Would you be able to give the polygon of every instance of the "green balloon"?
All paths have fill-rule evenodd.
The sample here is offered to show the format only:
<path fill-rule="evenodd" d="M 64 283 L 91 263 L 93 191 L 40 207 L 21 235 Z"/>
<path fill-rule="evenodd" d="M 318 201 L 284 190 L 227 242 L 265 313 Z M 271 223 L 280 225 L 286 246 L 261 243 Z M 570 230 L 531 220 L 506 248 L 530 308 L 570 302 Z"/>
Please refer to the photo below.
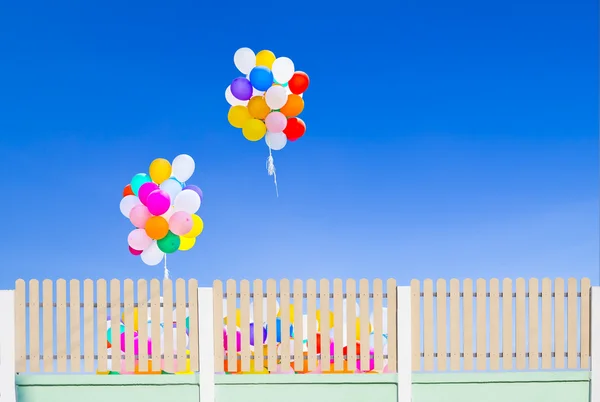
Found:
<path fill-rule="evenodd" d="M 179 249 L 180 243 L 180 237 L 169 231 L 167 235 L 163 238 L 157 241 L 157 245 L 159 249 L 163 252 L 168 254 L 173 253 Z"/>
<path fill-rule="evenodd" d="M 138 173 L 132 178 L 131 183 L 131 188 L 134 194 L 137 196 L 140 188 L 143 184 L 147 183 L 152 181 L 150 177 L 146 174 L 142 173 Z"/>

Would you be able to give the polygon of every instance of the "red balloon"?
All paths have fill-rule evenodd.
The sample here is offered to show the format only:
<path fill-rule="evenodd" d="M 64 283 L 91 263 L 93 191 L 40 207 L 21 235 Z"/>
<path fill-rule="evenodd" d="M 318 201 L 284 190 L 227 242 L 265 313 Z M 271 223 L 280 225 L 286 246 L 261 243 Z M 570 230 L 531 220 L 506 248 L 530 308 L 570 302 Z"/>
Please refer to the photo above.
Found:
<path fill-rule="evenodd" d="M 291 141 L 295 141 L 304 135 L 306 131 L 306 126 L 303 120 L 296 117 L 287 119 L 287 125 L 283 132 L 285 133 L 288 140 Z"/>
<path fill-rule="evenodd" d="M 298 95 L 304 93 L 310 84 L 310 80 L 307 74 L 303 72 L 299 71 L 295 72 L 293 76 L 288 83 L 289 88 L 292 93 Z"/>
<path fill-rule="evenodd" d="M 129 247 L 129 250 L 132 255 L 136 256 L 141 254 L 142 252 L 141 250 L 137 250 L 133 249 L 130 245 Z"/>
<path fill-rule="evenodd" d="M 126 185 L 123 191 L 123 197 L 127 196 L 128 195 L 134 195 L 133 190 L 132 192 L 131 184 L 127 184 L 129 185 Z"/>

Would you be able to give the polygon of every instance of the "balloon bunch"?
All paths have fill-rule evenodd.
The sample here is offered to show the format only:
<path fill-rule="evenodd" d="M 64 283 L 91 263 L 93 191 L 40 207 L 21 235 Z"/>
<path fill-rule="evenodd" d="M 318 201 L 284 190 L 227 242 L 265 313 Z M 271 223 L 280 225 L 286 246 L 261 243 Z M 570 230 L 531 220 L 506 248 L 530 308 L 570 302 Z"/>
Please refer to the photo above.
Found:
<path fill-rule="evenodd" d="M 303 120 L 298 117 L 304 108 L 303 94 L 308 88 L 310 81 L 306 73 L 295 70 L 295 66 L 292 60 L 286 57 L 277 58 L 272 51 L 263 50 L 256 54 L 249 48 L 241 48 L 234 54 L 234 63 L 237 68 L 245 77 L 236 78 L 226 90 L 225 97 L 231 107 L 228 114 L 228 121 L 234 128 L 240 128 L 245 138 L 250 141 L 259 141 L 264 137 L 269 149 L 269 157 L 267 161 L 267 168 L 269 175 L 273 175 L 277 190 L 276 174 L 271 150 L 275 151 L 283 149 L 288 141 L 296 141 L 305 134 L 306 126 Z"/>
<path fill-rule="evenodd" d="M 158 264 L 165 258 L 165 277 L 168 278 L 168 270 L 166 264 L 166 254 L 173 253 L 178 250 L 183 251 L 190 250 L 194 245 L 197 237 L 202 233 L 204 225 L 202 220 L 196 213 L 200 207 L 203 197 L 200 187 L 184 184 L 193 174 L 195 167 L 195 162 L 191 156 L 183 154 L 176 157 L 172 164 L 164 158 L 155 159 L 150 165 L 148 174 L 142 173 L 136 174 L 128 185 L 124 187 L 120 208 L 123 215 L 129 219 L 136 229 L 130 232 L 128 238 L 129 250 L 132 255 L 140 255 L 143 262 L 148 265 L 153 266 Z"/>

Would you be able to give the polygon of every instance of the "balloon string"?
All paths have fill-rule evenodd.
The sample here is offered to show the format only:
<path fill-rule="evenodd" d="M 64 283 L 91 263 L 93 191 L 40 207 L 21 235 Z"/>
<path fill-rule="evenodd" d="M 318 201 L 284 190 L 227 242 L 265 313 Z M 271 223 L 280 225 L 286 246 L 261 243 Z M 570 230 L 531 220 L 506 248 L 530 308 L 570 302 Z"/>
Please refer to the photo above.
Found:
<path fill-rule="evenodd" d="M 167 256 L 165 253 L 164 260 L 164 279 L 169 279 L 169 272 L 170 272 L 167 267 Z"/>
<path fill-rule="evenodd" d="M 273 176 L 276 192 L 277 198 L 278 196 L 278 186 L 277 182 L 276 169 L 275 167 L 271 149 L 269 146 L 269 156 L 267 159 L 267 169 L 269 176 Z"/>

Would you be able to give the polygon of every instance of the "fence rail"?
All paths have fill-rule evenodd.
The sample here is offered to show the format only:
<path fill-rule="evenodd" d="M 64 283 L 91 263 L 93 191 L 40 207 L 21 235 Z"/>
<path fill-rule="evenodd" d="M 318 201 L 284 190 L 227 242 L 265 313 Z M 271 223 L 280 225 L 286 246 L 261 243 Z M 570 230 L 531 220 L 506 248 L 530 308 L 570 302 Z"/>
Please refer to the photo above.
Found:
<path fill-rule="evenodd" d="M 199 321 L 198 284 L 196 280 L 127 280 L 15 281 L 15 367 L 17 372 L 160 373 L 191 373 L 199 371 L 199 328 L 209 328 L 213 342 L 215 372 L 244 373 L 284 373 L 397 372 L 401 363 L 398 359 L 398 340 L 411 339 L 413 371 L 465 371 L 567 369 L 588 369 L 590 354 L 590 279 L 519 279 L 498 280 L 413 280 L 410 284 L 410 302 L 397 299 L 398 285 L 395 280 L 295 280 L 215 281 L 212 287 L 212 322 L 201 326 Z M 396 321 L 400 310 L 410 312 L 411 324 Z"/>

